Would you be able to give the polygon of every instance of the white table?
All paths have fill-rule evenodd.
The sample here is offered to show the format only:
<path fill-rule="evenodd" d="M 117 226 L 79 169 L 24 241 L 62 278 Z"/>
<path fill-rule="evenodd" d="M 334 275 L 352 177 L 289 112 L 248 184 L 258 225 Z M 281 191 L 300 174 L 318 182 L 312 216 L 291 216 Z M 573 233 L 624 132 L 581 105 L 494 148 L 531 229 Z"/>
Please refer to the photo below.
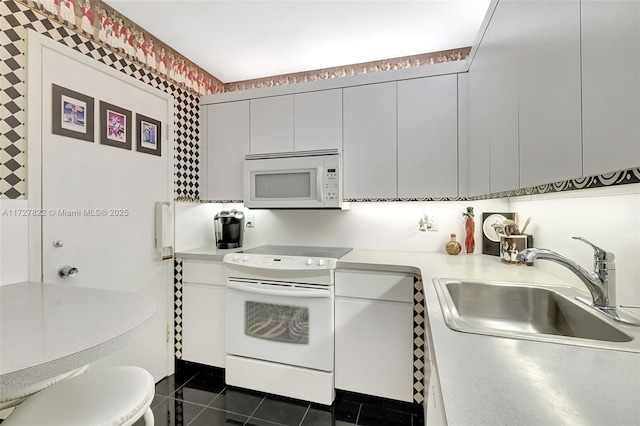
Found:
<path fill-rule="evenodd" d="M 52 284 L 33 282 L 23 282 L 0 287 L 0 393 L 10 391 L 39 382 L 93 362 L 127 345 L 158 309 L 153 302 L 141 294 L 81 287 L 64 284 Z"/>

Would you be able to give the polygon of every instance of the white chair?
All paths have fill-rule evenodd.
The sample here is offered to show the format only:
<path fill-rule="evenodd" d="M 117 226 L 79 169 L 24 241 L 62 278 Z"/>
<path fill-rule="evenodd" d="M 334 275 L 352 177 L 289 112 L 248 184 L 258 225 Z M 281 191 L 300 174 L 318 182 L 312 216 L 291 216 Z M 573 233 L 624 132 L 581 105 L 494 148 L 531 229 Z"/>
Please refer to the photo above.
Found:
<path fill-rule="evenodd" d="M 92 369 L 84 374 L 66 379 L 39 392 L 30 397 L 20 405 L 3 421 L 2 426 L 32 426 L 36 425 L 59 426 L 92 426 L 105 425 L 130 426 L 143 416 L 146 426 L 153 426 L 154 420 L 150 406 L 155 393 L 155 384 L 152 375 L 142 368 L 131 366 Z"/>
<path fill-rule="evenodd" d="M 65 379 L 84 373 L 87 369 L 88 365 L 82 367 L 41 382 L 22 388 L 12 392 L 0 394 L 0 411 L 14 407 L 20 404 L 30 396 L 48 387 Z"/>

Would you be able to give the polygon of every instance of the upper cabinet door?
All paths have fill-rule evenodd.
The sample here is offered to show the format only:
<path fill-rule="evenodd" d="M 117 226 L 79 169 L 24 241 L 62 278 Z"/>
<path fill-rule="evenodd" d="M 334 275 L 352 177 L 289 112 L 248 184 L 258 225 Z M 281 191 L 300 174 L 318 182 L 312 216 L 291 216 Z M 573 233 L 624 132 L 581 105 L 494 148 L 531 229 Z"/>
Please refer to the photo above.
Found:
<path fill-rule="evenodd" d="M 613 1 L 591 0 L 582 2 L 581 15 L 582 56 L 583 66 L 582 78 L 584 170 L 585 177 L 640 166 L 640 1 Z"/>
<path fill-rule="evenodd" d="M 497 6 L 494 12 L 491 23 L 486 33 L 483 41 L 488 49 L 490 62 L 488 80 L 491 93 L 490 102 L 487 106 L 490 111 L 490 189 L 491 193 L 519 189 L 519 155 L 518 56 L 518 33 L 519 29 L 518 18 L 518 2 L 510 1 L 501 1 Z"/>
<path fill-rule="evenodd" d="M 456 197 L 458 192 L 457 107 L 457 76 L 452 74 L 441 76 L 401 81 L 397 84 L 398 132 L 398 198 L 424 197 Z"/>
<path fill-rule="evenodd" d="M 517 1 L 519 12 L 519 32 L 520 36 L 518 77 L 519 81 L 519 138 L 521 187 L 526 187 L 566 180 L 582 176 L 581 104 L 580 23 L 580 2 L 576 0 L 562 1 Z"/>
<path fill-rule="evenodd" d="M 491 136 L 490 132 L 491 116 L 489 107 L 491 96 L 489 84 L 490 80 L 489 70 L 490 60 L 487 47 L 481 43 L 468 74 L 468 140 L 468 152 L 467 156 L 468 164 L 468 196 L 476 196 L 490 193 L 490 156 Z"/>
<path fill-rule="evenodd" d="M 209 105 L 206 108 L 207 113 L 205 120 L 207 140 L 202 142 L 206 145 L 207 158 L 202 167 L 207 169 L 207 191 L 203 199 L 212 200 L 243 200 L 243 165 L 244 157 L 249 151 L 249 100 Z"/>
<path fill-rule="evenodd" d="M 327 149 L 342 149 L 342 88 L 322 91 L 294 94 L 294 150 L 301 151 Z"/>
<path fill-rule="evenodd" d="M 250 118 L 251 138 L 250 153 L 290 152 L 294 150 L 293 95 L 280 96 L 254 99 L 250 100 Z"/>
<path fill-rule="evenodd" d="M 358 198 L 397 198 L 396 120 L 396 82 L 384 83 L 352 87 L 343 89 L 344 113 L 344 154 L 343 158 L 344 184 L 344 196 L 349 199 Z"/>

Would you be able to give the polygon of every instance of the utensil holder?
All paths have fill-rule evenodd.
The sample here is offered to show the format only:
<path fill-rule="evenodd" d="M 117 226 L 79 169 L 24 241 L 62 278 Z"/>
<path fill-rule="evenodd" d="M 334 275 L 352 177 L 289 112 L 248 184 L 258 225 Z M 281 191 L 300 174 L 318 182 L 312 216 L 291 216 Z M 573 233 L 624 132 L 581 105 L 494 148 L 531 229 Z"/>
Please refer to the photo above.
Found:
<path fill-rule="evenodd" d="M 521 251 L 533 247 L 533 239 L 532 235 L 508 235 L 500 234 L 500 253 L 501 261 L 504 263 L 521 265 L 527 262 L 521 262 L 516 260 L 516 256 Z"/>

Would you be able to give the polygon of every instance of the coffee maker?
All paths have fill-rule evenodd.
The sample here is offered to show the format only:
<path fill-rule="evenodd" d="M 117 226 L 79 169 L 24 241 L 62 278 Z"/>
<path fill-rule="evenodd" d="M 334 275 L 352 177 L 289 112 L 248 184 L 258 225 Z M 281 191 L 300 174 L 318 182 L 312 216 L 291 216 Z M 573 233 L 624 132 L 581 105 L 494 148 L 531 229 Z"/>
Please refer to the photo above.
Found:
<path fill-rule="evenodd" d="M 215 237 L 216 241 L 216 247 L 220 249 L 229 249 L 242 247 L 245 221 L 244 213 L 233 209 L 232 211 L 224 210 L 216 214 L 214 218 Z"/>

